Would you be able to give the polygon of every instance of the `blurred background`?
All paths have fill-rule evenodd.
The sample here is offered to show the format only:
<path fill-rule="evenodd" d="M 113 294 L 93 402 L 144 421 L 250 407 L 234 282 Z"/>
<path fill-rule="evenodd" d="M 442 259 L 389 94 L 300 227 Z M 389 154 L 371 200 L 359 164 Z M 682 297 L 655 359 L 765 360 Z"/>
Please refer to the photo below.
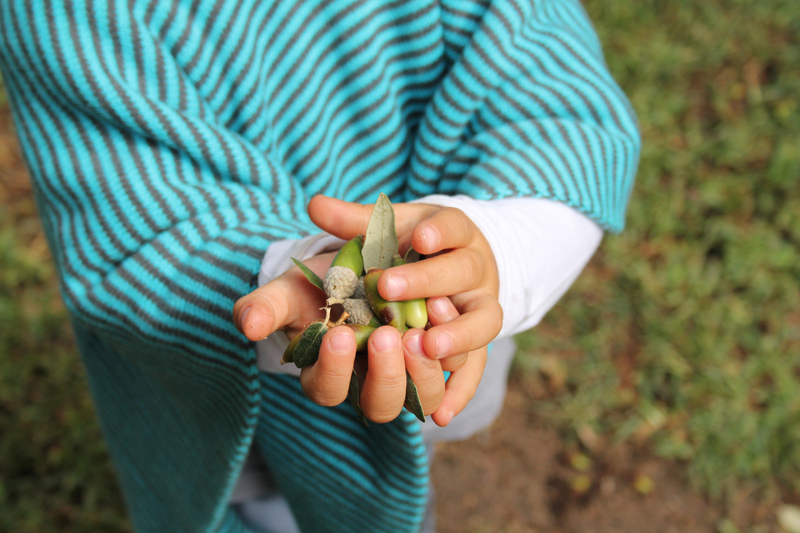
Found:
<path fill-rule="evenodd" d="M 514 366 L 506 410 L 492 429 L 466 442 L 440 446 L 434 466 L 441 532 L 779 532 L 800 533 L 800 428 L 800 4 L 795 0 L 584 0 L 602 41 L 609 67 L 637 110 L 644 141 L 642 159 L 624 233 L 609 236 L 579 281 L 536 329 L 518 337 L 521 349 Z M 4 95 L 0 99 L 0 532 L 130 531 L 65 311 Z"/>

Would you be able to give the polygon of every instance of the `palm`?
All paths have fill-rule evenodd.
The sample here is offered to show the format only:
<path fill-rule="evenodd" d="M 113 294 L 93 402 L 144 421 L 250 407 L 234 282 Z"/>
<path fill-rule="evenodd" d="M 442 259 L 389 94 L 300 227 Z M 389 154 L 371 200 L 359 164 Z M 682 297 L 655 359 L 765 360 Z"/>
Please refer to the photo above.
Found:
<path fill-rule="evenodd" d="M 323 309 L 326 304 L 326 298 L 324 292 L 307 280 L 299 268 L 294 267 L 281 276 L 289 286 L 288 294 L 292 295 L 288 303 L 289 311 L 286 324 L 277 326 L 276 329 L 284 329 L 291 338 L 311 323 L 324 318 L 325 314 Z M 303 263 L 323 279 L 335 255 L 334 252 L 313 257 Z"/>

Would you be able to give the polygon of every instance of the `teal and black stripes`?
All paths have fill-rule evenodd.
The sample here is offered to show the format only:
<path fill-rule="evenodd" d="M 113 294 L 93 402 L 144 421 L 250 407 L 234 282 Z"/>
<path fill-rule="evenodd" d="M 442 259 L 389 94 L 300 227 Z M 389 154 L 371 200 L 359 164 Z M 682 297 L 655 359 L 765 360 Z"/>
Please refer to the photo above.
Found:
<path fill-rule="evenodd" d="M 419 426 L 413 415 L 405 411 L 391 424 L 372 424 L 367 432 L 346 403 L 334 408 L 321 407 L 309 402 L 289 406 L 286 401 L 293 390 L 302 395 L 298 381 L 289 377 L 263 374 L 262 379 L 262 409 L 256 439 L 271 471 L 282 488 L 303 531 L 325 533 L 417 531 L 422 522 L 428 488 L 428 466 Z"/>
<path fill-rule="evenodd" d="M 639 140 L 635 119 L 629 104 L 607 72 L 582 9 L 577 2 L 508 2 L 492 2 L 463 52 L 435 93 L 419 128 L 412 159 L 409 187 L 412 196 L 434 193 L 460 193 L 484 199 L 518 196 L 532 196 L 560 200 L 587 214 L 609 230 L 620 230 L 624 224 L 624 212 L 638 160 Z"/>
<path fill-rule="evenodd" d="M 0 64 L 67 305 L 72 313 L 94 394 L 136 528 L 140 531 L 209 531 L 239 527 L 227 512 L 226 501 L 258 425 L 258 443 L 271 456 L 291 447 L 308 451 L 316 463 L 269 458 L 306 531 L 345 531 L 367 522 L 373 531 L 415 531 L 424 507 L 428 470 L 415 424 L 404 416 L 393 424 L 362 429 L 348 409 L 322 409 L 308 402 L 292 379 L 257 375 L 254 350 L 230 324 L 232 303 L 253 288 L 262 256 L 271 243 L 316 232 L 304 211 L 311 194 L 324 193 L 352 201 L 371 202 L 384 191 L 396 202 L 432 193 L 465 194 L 482 199 L 529 196 L 555 199 L 577 208 L 611 231 L 621 230 L 640 149 L 634 112 L 608 73 L 591 25 L 577 0 L 36 0 L 10 0 L 0 3 Z M 326 501 L 303 485 L 306 477 L 330 490 Z"/>

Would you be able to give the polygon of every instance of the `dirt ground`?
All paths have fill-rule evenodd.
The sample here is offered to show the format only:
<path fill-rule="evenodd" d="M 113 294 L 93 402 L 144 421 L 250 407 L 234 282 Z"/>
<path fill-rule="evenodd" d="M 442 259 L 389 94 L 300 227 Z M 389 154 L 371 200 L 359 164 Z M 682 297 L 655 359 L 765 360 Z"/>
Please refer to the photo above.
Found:
<path fill-rule="evenodd" d="M 515 533 L 705 533 L 716 532 L 721 513 L 702 497 L 689 489 L 676 465 L 621 447 L 594 452 L 591 459 L 577 450 L 569 450 L 554 428 L 527 408 L 535 399 L 527 397 L 518 379 L 512 381 L 503 413 L 489 430 L 464 442 L 440 444 L 433 466 L 433 479 L 437 491 L 438 529 L 439 533 L 475 533 L 492 532 Z"/>
<path fill-rule="evenodd" d="M 592 459 L 567 446 L 554 428 L 527 408 L 537 400 L 526 395 L 518 377 L 512 380 L 504 412 L 489 430 L 464 442 L 439 445 L 433 467 L 433 477 L 437 492 L 439 533 L 532 533 L 537 532 L 574 533 L 710 533 L 715 532 L 722 512 L 690 489 L 682 478 L 682 470 L 674 465 L 622 447 L 592 452 Z M 0 201 L 9 205 L 32 195 L 22 158 L 11 130 L 11 121 L 7 109 L 0 109 L 0 173 L 2 183 Z"/>

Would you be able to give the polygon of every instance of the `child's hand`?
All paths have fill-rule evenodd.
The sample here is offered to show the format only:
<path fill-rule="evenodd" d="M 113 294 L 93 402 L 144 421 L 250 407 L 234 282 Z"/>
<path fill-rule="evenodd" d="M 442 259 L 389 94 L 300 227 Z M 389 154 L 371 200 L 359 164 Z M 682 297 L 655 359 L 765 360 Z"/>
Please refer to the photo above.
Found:
<path fill-rule="evenodd" d="M 428 357 L 441 363 L 441 368 L 453 372 L 441 402 L 432 414 L 437 425 L 447 425 L 452 417 L 463 409 L 474 394 L 482 375 L 486 359 L 486 346 L 496 337 L 502 326 L 502 310 L 498 301 L 499 284 L 496 263 L 489 243 L 474 223 L 461 210 L 421 204 L 395 204 L 396 224 L 401 250 L 411 247 L 428 258 L 422 261 L 388 269 L 379 279 L 378 290 L 386 300 L 404 300 L 427 297 L 431 329 L 423 333 L 419 329 L 411 338 L 408 331 L 404 339 L 406 349 L 410 341 L 421 344 Z M 309 204 L 309 215 L 318 227 L 345 240 L 365 232 L 374 206 L 350 203 L 318 195 Z M 369 372 L 379 372 L 384 360 L 376 361 L 378 368 L 374 367 L 371 355 Z M 421 389 L 420 395 L 425 413 L 429 412 Z M 419 388 L 420 384 L 409 367 L 410 372 Z M 362 407 L 366 397 L 362 392 Z"/>
<path fill-rule="evenodd" d="M 361 408 L 368 419 L 378 423 L 392 421 L 403 410 L 407 370 L 417 386 L 424 414 L 430 414 L 437 425 L 446 426 L 466 405 L 475 393 L 486 363 L 487 345 L 497 335 L 502 325 L 502 312 L 497 299 L 498 285 L 495 261 L 487 241 L 475 225 L 459 210 L 420 204 L 399 204 L 394 206 L 401 250 L 413 245 L 415 250 L 430 257 L 424 261 L 390 269 L 379 280 L 379 293 L 388 300 L 403 300 L 426 297 L 431 330 L 407 330 L 402 337 L 396 329 L 384 325 L 370 337 L 368 352 L 368 372 L 362 373 Z M 325 296 L 307 281 L 296 266 L 239 300 L 234 307 L 234 323 L 250 340 L 261 340 L 279 328 L 293 337 L 310 323 L 320 318 L 320 309 L 325 303 Z M 308 397 L 320 405 L 337 405 L 346 399 L 355 358 L 355 337 L 349 328 L 340 325 L 325 334 L 317 363 L 301 371 L 301 384 Z M 318 195 L 309 203 L 309 214 L 320 228 L 346 240 L 365 232 L 373 206 L 347 203 Z M 322 277 L 336 254 L 331 253 L 310 258 L 304 263 Z M 442 370 L 453 372 L 445 387 Z"/>
<path fill-rule="evenodd" d="M 425 355 L 422 348 L 423 329 L 407 330 L 402 339 L 395 327 L 385 326 L 377 329 L 370 338 L 368 350 L 369 371 L 365 373 L 357 364 L 361 381 L 361 407 L 367 419 L 380 423 L 392 421 L 401 412 L 405 399 L 407 370 L 417 386 L 424 414 L 434 413 L 434 420 L 442 426 L 449 422 L 446 410 L 443 415 L 437 414 L 446 393 L 441 364 Z M 240 299 L 234 306 L 233 317 L 236 327 L 251 340 L 261 340 L 280 328 L 292 337 L 300 333 L 305 326 L 321 318 L 326 295 L 309 283 L 297 267 L 292 267 L 280 276 Z M 355 359 L 356 345 L 353 331 L 344 325 L 328 330 L 323 340 L 317 364 L 301 370 L 301 384 L 306 395 L 316 403 L 328 406 L 337 405 L 346 400 Z M 307 259 L 304 263 L 320 276 L 324 275 L 336 254 L 330 253 Z M 458 313 L 447 298 L 443 298 L 445 314 L 432 313 L 430 319 L 433 325 L 455 318 Z M 480 364 L 480 357 L 472 361 L 473 366 Z M 478 378 L 484 368 L 481 363 Z M 464 368 L 458 374 L 467 374 Z"/>

